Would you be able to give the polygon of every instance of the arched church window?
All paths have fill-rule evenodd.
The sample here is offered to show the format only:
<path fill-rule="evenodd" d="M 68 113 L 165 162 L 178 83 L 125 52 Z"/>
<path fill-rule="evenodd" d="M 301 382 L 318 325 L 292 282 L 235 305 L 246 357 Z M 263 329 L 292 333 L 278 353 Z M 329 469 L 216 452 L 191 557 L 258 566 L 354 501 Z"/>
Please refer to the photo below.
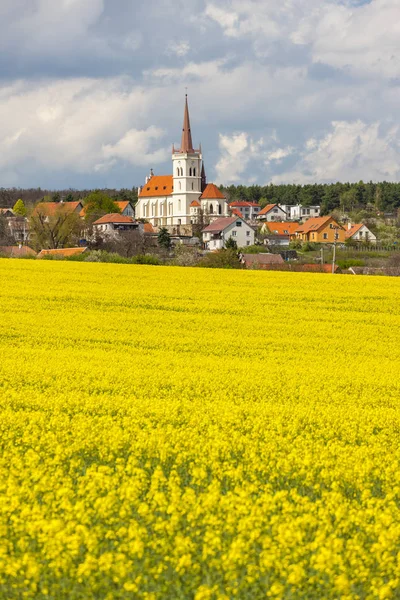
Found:
<path fill-rule="evenodd" d="M 189 171 L 189 176 L 192 176 L 192 168 L 190 168 Z"/>
<path fill-rule="evenodd" d="M 181 167 L 180 171 L 181 171 L 180 175 L 183 176 L 183 168 Z"/>
<path fill-rule="evenodd" d="M 218 205 L 218 212 L 220 216 L 222 213 L 221 205 Z"/>
<path fill-rule="evenodd" d="M 179 180 L 179 190 L 181 190 L 181 183 Z"/>
<path fill-rule="evenodd" d="M 213 206 L 211 203 L 209 211 L 211 213 L 209 214 L 213 214 Z"/>
<path fill-rule="evenodd" d="M 194 190 L 194 184 L 192 181 L 191 187 L 192 185 L 192 190 Z"/>
<path fill-rule="evenodd" d="M 196 176 L 196 170 L 197 169 L 193 168 L 193 176 Z"/>
<path fill-rule="evenodd" d="M 181 208 L 181 199 L 179 199 L 178 202 L 178 209 L 180 212 Z"/>
<path fill-rule="evenodd" d="M 179 178 L 180 174 L 180 169 L 178 166 L 177 171 L 177 175 Z"/>

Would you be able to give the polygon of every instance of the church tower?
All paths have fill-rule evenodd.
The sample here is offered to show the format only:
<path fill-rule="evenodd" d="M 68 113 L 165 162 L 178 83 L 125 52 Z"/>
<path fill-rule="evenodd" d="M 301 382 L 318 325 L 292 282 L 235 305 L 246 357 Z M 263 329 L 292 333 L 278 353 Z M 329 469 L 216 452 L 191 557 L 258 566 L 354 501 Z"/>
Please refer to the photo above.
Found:
<path fill-rule="evenodd" d="M 185 98 L 184 116 L 182 132 L 181 145 L 178 150 L 173 146 L 172 152 L 173 172 L 173 194 L 172 208 L 175 225 L 185 225 L 190 224 L 190 205 L 193 200 L 197 200 L 202 192 L 202 157 L 201 148 L 194 150 L 192 139 L 187 94 Z"/>

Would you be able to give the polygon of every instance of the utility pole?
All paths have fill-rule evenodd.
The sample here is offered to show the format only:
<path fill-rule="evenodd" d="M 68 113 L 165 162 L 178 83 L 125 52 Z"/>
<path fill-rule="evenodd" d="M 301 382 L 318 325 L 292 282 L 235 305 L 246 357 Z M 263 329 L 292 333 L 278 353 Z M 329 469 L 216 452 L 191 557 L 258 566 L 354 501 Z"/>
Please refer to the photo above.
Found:
<path fill-rule="evenodd" d="M 337 240 L 339 236 L 337 231 L 338 227 L 334 227 L 335 232 L 334 235 L 333 255 L 332 268 L 332 274 L 336 273 L 335 272 L 335 268 L 336 252 L 336 246 Z"/>

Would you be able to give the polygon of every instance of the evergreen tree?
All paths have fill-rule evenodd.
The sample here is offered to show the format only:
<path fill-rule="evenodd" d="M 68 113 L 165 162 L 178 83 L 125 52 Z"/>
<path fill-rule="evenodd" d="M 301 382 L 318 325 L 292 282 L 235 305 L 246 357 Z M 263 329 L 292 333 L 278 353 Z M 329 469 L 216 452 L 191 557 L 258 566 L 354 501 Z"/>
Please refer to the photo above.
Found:
<path fill-rule="evenodd" d="M 237 249 L 237 243 L 231 236 L 225 243 L 225 248 L 228 249 L 234 250 Z"/>
<path fill-rule="evenodd" d="M 24 217 L 26 216 L 26 210 L 24 202 L 23 203 L 22 199 L 18 199 L 13 208 L 13 211 L 16 215 Z"/>
<path fill-rule="evenodd" d="M 171 237 L 168 231 L 165 227 L 161 228 L 160 229 L 158 235 L 158 245 L 168 250 L 169 249 L 171 248 Z"/>

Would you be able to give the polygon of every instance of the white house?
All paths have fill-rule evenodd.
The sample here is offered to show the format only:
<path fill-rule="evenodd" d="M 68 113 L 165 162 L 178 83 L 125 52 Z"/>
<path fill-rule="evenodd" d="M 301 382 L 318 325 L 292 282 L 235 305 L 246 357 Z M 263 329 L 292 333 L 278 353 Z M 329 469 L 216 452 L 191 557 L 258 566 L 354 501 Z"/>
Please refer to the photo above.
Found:
<path fill-rule="evenodd" d="M 130 201 L 114 201 L 114 203 L 118 206 L 120 210 L 122 215 L 132 217 L 136 216 L 135 215 L 135 210 L 133 206 Z"/>
<path fill-rule="evenodd" d="M 253 228 L 247 224 L 245 220 L 239 217 L 221 217 L 214 221 L 204 229 L 202 233 L 205 249 L 210 250 L 218 250 L 222 249 L 226 246 L 226 242 L 231 238 L 236 242 L 238 248 L 242 248 L 248 246 L 253 245 L 255 240 L 255 233 Z"/>
<path fill-rule="evenodd" d="M 245 220 L 254 221 L 258 216 L 261 210 L 260 205 L 254 202 L 240 201 L 234 201 L 229 204 L 229 211 L 231 215 L 240 213 Z"/>
<path fill-rule="evenodd" d="M 150 171 L 150 176 L 146 178 L 145 185 L 139 190 L 138 201 L 135 208 L 136 218 L 148 220 L 153 226 L 190 226 L 196 214 L 192 209 L 194 200 L 200 203 L 200 209 L 206 213 L 222 216 L 228 216 L 228 201 L 213 183 L 207 186 L 201 146 L 197 150 L 193 146 L 187 98 L 186 95 L 181 145 L 179 149 L 172 147 L 172 163 L 173 171 L 172 175 L 159 176 Z"/>
<path fill-rule="evenodd" d="M 109 237 L 117 237 L 121 231 L 137 231 L 144 234 L 144 224 L 136 221 L 132 217 L 123 215 L 119 213 L 111 213 L 103 216 L 96 220 L 93 224 L 94 229 L 101 235 Z"/>
<path fill-rule="evenodd" d="M 296 205 L 281 205 L 282 209 L 287 213 L 287 218 L 291 220 L 298 221 L 306 221 L 307 219 L 320 216 L 320 206 L 315 205 L 313 206 L 303 206 L 300 204 Z"/>
<path fill-rule="evenodd" d="M 348 228 L 345 234 L 346 240 L 352 240 L 357 242 L 376 243 L 377 239 L 375 235 L 370 231 L 366 225 L 362 224 L 357 224 L 351 225 L 351 223 L 348 223 Z"/>
<path fill-rule="evenodd" d="M 275 221 L 287 221 L 287 214 L 279 204 L 267 204 L 259 213 L 257 218 L 261 221 L 266 221 L 270 222 Z"/>

